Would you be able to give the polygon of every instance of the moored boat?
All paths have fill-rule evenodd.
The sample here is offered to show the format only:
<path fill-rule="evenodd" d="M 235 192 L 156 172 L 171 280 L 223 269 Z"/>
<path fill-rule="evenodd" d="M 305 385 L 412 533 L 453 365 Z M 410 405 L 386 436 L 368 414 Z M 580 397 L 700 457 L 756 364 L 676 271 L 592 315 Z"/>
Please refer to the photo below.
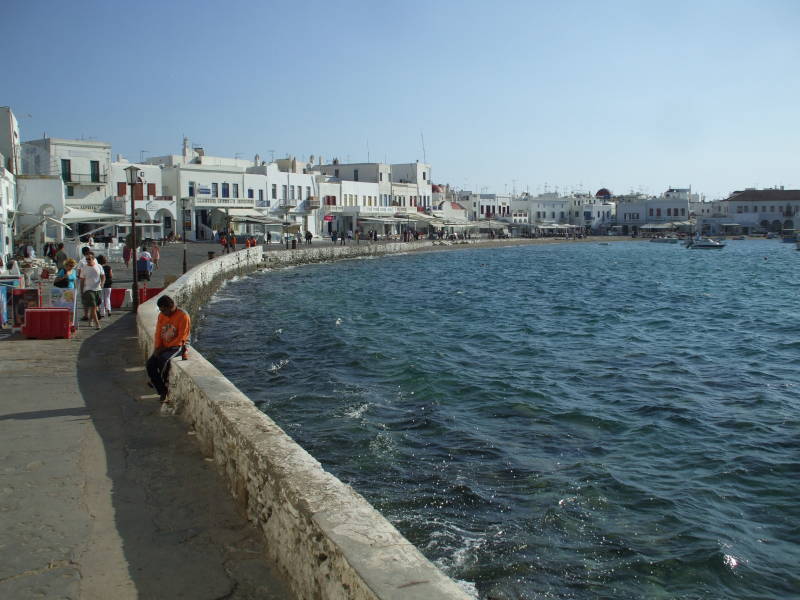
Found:
<path fill-rule="evenodd" d="M 701 238 L 688 239 L 685 246 L 690 249 L 721 249 L 725 247 L 725 244 L 710 238 Z"/>

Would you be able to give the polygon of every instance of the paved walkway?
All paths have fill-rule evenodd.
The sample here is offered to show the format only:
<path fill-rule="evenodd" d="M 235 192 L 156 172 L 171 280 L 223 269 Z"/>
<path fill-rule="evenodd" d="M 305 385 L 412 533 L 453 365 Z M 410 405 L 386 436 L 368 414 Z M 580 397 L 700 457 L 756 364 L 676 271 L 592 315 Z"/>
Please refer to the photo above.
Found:
<path fill-rule="evenodd" d="M 0 599 L 54 598 L 117 599 L 138 598 L 242 599 L 255 597 L 275 600 L 293 598 L 264 557 L 262 537 L 238 512 L 212 462 L 205 460 L 186 425 L 178 419 L 160 417 L 158 399 L 148 387 L 137 345 L 134 315 L 123 311 L 103 321 L 99 332 L 82 323 L 75 338 L 68 340 L 27 340 L 18 335 L 0 341 L 0 366 L 3 389 L 0 399 L 0 532 Z M 151 284 L 161 284 L 165 275 L 181 275 L 181 246 L 175 243 L 163 250 L 162 264 Z M 188 244 L 189 266 L 204 260 L 211 245 Z M 116 281 L 131 281 L 117 264 Z"/>

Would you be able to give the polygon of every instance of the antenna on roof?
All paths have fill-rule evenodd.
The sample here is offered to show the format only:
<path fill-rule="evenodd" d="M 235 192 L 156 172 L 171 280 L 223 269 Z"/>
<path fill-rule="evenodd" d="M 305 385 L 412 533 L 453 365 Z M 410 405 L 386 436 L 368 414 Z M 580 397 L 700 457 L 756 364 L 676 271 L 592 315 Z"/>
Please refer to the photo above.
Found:
<path fill-rule="evenodd" d="M 367 138 L 366 142 L 367 152 L 367 163 L 371 162 L 370 161 L 370 155 L 369 142 Z"/>
<path fill-rule="evenodd" d="M 427 164 L 424 137 L 422 129 L 420 133 L 421 137 L 421 141 L 423 154 L 423 162 Z"/>

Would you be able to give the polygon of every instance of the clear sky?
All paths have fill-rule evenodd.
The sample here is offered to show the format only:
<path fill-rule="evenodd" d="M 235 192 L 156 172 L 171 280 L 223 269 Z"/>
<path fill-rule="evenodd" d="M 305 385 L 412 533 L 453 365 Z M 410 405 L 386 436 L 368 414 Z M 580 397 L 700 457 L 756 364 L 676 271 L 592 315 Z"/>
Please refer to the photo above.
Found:
<path fill-rule="evenodd" d="M 128 159 L 179 152 L 184 134 L 211 155 L 253 157 L 322 155 L 326 160 L 407 162 L 428 160 L 435 182 L 491 192 L 610 189 L 617 194 L 634 190 L 657 194 L 670 187 L 688 186 L 712 199 L 744 187 L 800 186 L 800 0 L 638 1 L 494 1 L 376 2 L 104 1 L 6 0 L 0 6 L 0 105 L 10 105 L 19 119 L 23 140 L 43 137 L 92 138 L 108 142 Z"/>

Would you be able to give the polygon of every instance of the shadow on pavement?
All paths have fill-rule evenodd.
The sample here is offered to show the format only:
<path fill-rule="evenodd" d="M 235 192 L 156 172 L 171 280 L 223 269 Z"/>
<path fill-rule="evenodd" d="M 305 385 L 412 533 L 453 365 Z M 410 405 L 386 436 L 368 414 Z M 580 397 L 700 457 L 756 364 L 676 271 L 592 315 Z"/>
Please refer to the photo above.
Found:
<path fill-rule="evenodd" d="M 89 413 L 101 439 L 111 485 L 114 527 L 122 541 L 122 552 L 139 598 L 292 598 L 263 556 L 263 543 L 257 532 L 237 511 L 224 483 L 211 462 L 205 460 L 185 423 L 175 418 L 161 418 L 158 400 L 141 400 L 141 395 L 151 395 L 136 339 L 134 314 L 127 314 L 112 322 L 83 342 L 78 359 L 78 384 Z"/>

